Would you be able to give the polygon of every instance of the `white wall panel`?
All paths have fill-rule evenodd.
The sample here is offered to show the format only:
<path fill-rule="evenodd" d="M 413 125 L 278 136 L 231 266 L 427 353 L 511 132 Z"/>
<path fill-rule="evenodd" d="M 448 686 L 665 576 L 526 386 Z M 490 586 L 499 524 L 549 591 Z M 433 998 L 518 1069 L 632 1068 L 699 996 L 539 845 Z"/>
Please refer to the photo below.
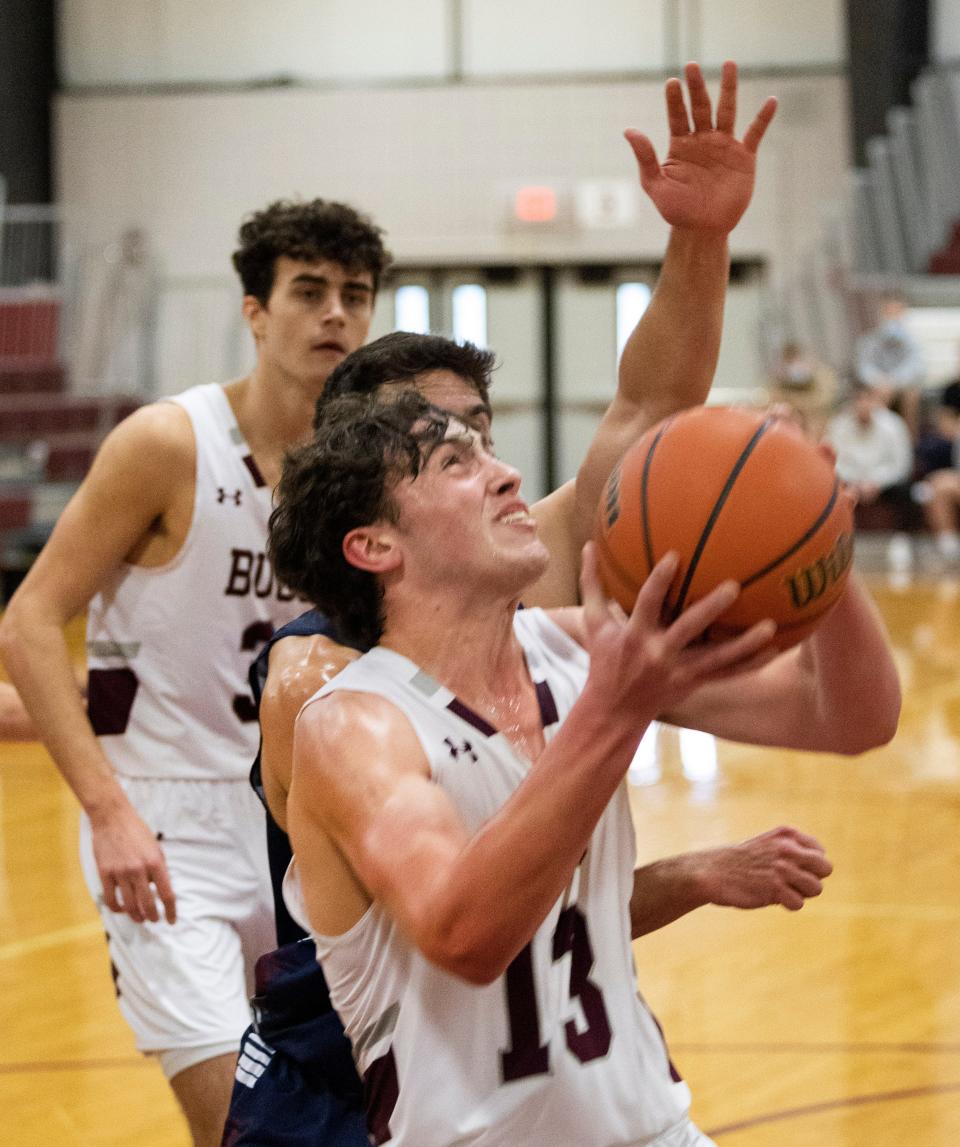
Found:
<path fill-rule="evenodd" d="M 634 226 L 594 231 L 571 224 L 544 233 L 508 227 L 506 188 L 547 179 L 567 193 L 580 179 L 635 178 L 635 163 L 620 133 L 627 124 L 645 127 L 662 153 L 666 139 L 660 83 L 631 84 L 553 85 L 473 85 L 445 88 L 256 92 L 159 96 L 61 97 L 58 102 L 57 159 L 59 196 L 67 207 L 82 209 L 92 241 L 113 240 L 124 226 L 139 224 L 148 231 L 170 274 L 223 273 L 240 217 L 273 198 L 294 195 L 344 198 L 373 213 L 388 231 L 392 248 L 404 261 L 467 264 L 478 262 L 641 261 L 662 254 L 667 228 L 644 198 Z M 848 163 L 845 82 L 840 76 L 744 81 L 741 92 L 741 126 L 771 89 L 779 93 L 782 107 L 763 145 L 755 202 L 732 237 L 734 252 L 793 260 L 820 232 L 822 207 L 840 195 L 841 176 Z"/>
<path fill-rule="evenodd" d="M 846 59 L 845 10 L 844 0 L 701 0 L 687 5 L 688 14 L 682 32 L 685 53 L 698 59 L 706 66 L 716 66 L 729 57 L 743 66 L 796 65 L 842 65 Z"/>
<path fill-rule="evenodd" d="M 583 179 L 636 178 L 634 160 L 620 133 L 628 123 L 646 128 L 662 153 L 666 138 L 660 82 L 633 84 L 492 84 L 394 89 L 308 90 L 153 96 L 67 96 L 57 100 L 57 154 L 59 197 L 71 218 L 84 221 L 76 241 L 93 244 L 114 241 L 127 226 L 143 227 L 157 255 L 161 276 L 182 279 L 230 275 L 229 259 L 242 216 L 278 197 L 321 195 L 346 200 L 371 213 L 387 231 L 389 245 L 400 261 L 415 265 L 471 266 L 480 263 L 642 262 L 662 256 L 668 230 L 645 199 L 634 226 L 593 231 L 571 224 L 541 233 L 508 227 L 504 187 L 547 179 L 568 190 Z M 838 76 L 744 81 L 740 97 L 742 122 L 772 89 L 783 104 L 763 146 L 754 203 L 731 239 L 734 256 L 765 259 L 776 277 L 789 274 L 821 235 L 824 213 L 840 195 L 847 157 L 845 80 Z M 590 387 L 586 373 L 576 381 Z"/>
<path fill-rule="evenodd" d="M 597 74 L 660 69 L 668 65 L 665 55 L 664 0 L 568 0 L 564 4 L 551 0 L 463 0 L 463 63 L 465 75 L 477 76 L 593 73 Z"/>
<path fill-rule="evenodd" d="M 450 51 L 449 0 L 362 0 L 279 0 L 270 4 L 257 0 L 72 0 L 60 0 L 61 69 L 65 85 L 244 82 L 279 77 L 328 82 L 444 77 L 449 71 Z"/>
<path fill-rule="evenodd" d="M 960 0 L 933 0 L 931 18 L 931 59 L 940 62 L 955 62 L 960 60 Z"/>

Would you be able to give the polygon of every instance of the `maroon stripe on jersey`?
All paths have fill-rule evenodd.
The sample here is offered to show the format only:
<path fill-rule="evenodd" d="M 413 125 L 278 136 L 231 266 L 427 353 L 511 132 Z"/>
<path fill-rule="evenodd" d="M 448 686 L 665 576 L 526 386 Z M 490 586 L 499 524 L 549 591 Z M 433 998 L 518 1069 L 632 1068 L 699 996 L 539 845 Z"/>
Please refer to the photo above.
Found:
<path fill-rule="evenodd" d="M 263 487 L 267 486 L 267 482 L 263 477 L 255 460 L 251 454 L 243 456 L 242 460 L 250 473 L 257 487 Z"/>
<path fill-rule="evenodd" d="M 446 707 L 484 735 L 489 737 L 497 734 L 497 729 L 457 698 L 455 696 Z"/>
<path fill-rule="evenodd" d="M 377 1145 L 388 1143 L 392 1135 L 389 1123 L 399 1097 L 399 1088 L 395 1057 L 391 1048 L 385 1055 L 372 1062 L 363 1076 L 364 1098 L 367 1125 L 371 1143 Z"/>
<path fill-rule="evenodd" d="M 88 672 L 87 687 L 87 702 L 88 718 L 96 735 L 117 735 L 125 732 L 138 687 L 138 679 L 132 668 L 93 669 Z"/>
<path fill-rule="evenodd" d="M 544 680 L 535 683 L 542 724 L 545 728 L 559 720 L 557 706 L 548 682 Z"/>

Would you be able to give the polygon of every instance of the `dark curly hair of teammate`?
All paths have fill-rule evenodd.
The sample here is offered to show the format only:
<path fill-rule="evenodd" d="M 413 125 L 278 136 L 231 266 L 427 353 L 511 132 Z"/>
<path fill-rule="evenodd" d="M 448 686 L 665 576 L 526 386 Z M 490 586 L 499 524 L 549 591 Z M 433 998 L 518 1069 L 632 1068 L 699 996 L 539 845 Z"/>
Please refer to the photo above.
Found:
<path fill-rule="evenodd" d="M 239 247 L 232 255 L 233 264 L 241 279 L 244 294 L 256 297 L 263 306 L 267 304 L 274 283 L 276 259 L 281 256 L 307 262 L 325 260 L 338 263 L 350 272 L 368 271 L 372 275 L 374 291 L 379 288 L 381 277 L 392 260 L 383 243 L 383 232 L 371 220 L 348 205 L 318 198 L 310 201 L 280 200 L 249 216 L 241 225 L 238 236 Z"/>
<path fill-rule="evenodd" d="M 451 416 L 428 402 L 412 389 L 385 403 L 370 395 L 346 395 L 325 404 L 312 441 L 287 455 L 270 520 L 268 551 L 279 580 L 311 601 L 332 621 L 341 637 L 365 649 L 379 641 L 383 625 L 383 591 L 377 576 L 350 564 L 342 553 L 343 538 L 353 529 L 380 521 L 397 522 L 397 509 L 391 492 L 404 477 L 416 477 L 431 450 L 446 434 Z"/>

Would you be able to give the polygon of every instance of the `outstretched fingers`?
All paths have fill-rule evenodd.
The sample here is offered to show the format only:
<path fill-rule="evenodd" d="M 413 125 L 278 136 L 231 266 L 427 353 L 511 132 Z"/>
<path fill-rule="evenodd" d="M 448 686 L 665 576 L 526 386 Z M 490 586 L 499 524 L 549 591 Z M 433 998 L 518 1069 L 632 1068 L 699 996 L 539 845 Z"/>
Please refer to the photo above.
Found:
<path fill-rule="evenodd" d="M 737 65 L 732 61 L 724 61 L 721 74 L 721 80 L 717 111 L 716 126 L 718 130 L 731 135 L 734 133 L 737 104 Z"/>
<path fill-rule="evenodd" d="M 713 127 L 711 102 L 704 77 L 698 64 L 691 62 L 685 66 L 685 73 L 690 100 L 691 111 L 695 131 L 710 131 Z"/>
<path fill-rule="evenodd" d="M 745 133 L 743 143 L 747 150 L 752 154 L 756 154 L 763 137 L 766 131 L 774 117 L 777 107 L 777 97 L 769 97 L 761 108 Z"/>
<path fill-rule="evenodd" d="M 672 76 L 665 85 L 665 96 L 669 130 L 671 136 L 685 136 L 691 133 L 691 129 L 687 111 L 684 101 L 682 85 L 678 78 Z"/>
<path fill-rule="evenodd" d="M 635 129 L 625 129 L 624 136 L 630 145 L 639 166 L 642 184 L 646 185 L 658 177 L 660 173 L 660 167 L 653 144 L 648 137 Z"/>

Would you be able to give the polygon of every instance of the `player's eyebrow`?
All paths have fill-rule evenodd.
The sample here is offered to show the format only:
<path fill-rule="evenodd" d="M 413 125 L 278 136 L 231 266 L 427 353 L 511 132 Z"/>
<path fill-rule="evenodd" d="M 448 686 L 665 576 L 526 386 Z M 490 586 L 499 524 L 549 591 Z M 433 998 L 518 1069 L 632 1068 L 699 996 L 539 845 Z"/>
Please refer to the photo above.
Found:
<path fill-rule="evenodd" d="M 320 286 L 330 286 L 331 282 L 326 276 L 318 275 L 307 272 L 301 272 L 292 279 L 290 283 Z M 373 290 L 372 285 L 358 280 L 345 280 L 341 285 L 342 289 L 357 290 L 372 294 Z"/>

